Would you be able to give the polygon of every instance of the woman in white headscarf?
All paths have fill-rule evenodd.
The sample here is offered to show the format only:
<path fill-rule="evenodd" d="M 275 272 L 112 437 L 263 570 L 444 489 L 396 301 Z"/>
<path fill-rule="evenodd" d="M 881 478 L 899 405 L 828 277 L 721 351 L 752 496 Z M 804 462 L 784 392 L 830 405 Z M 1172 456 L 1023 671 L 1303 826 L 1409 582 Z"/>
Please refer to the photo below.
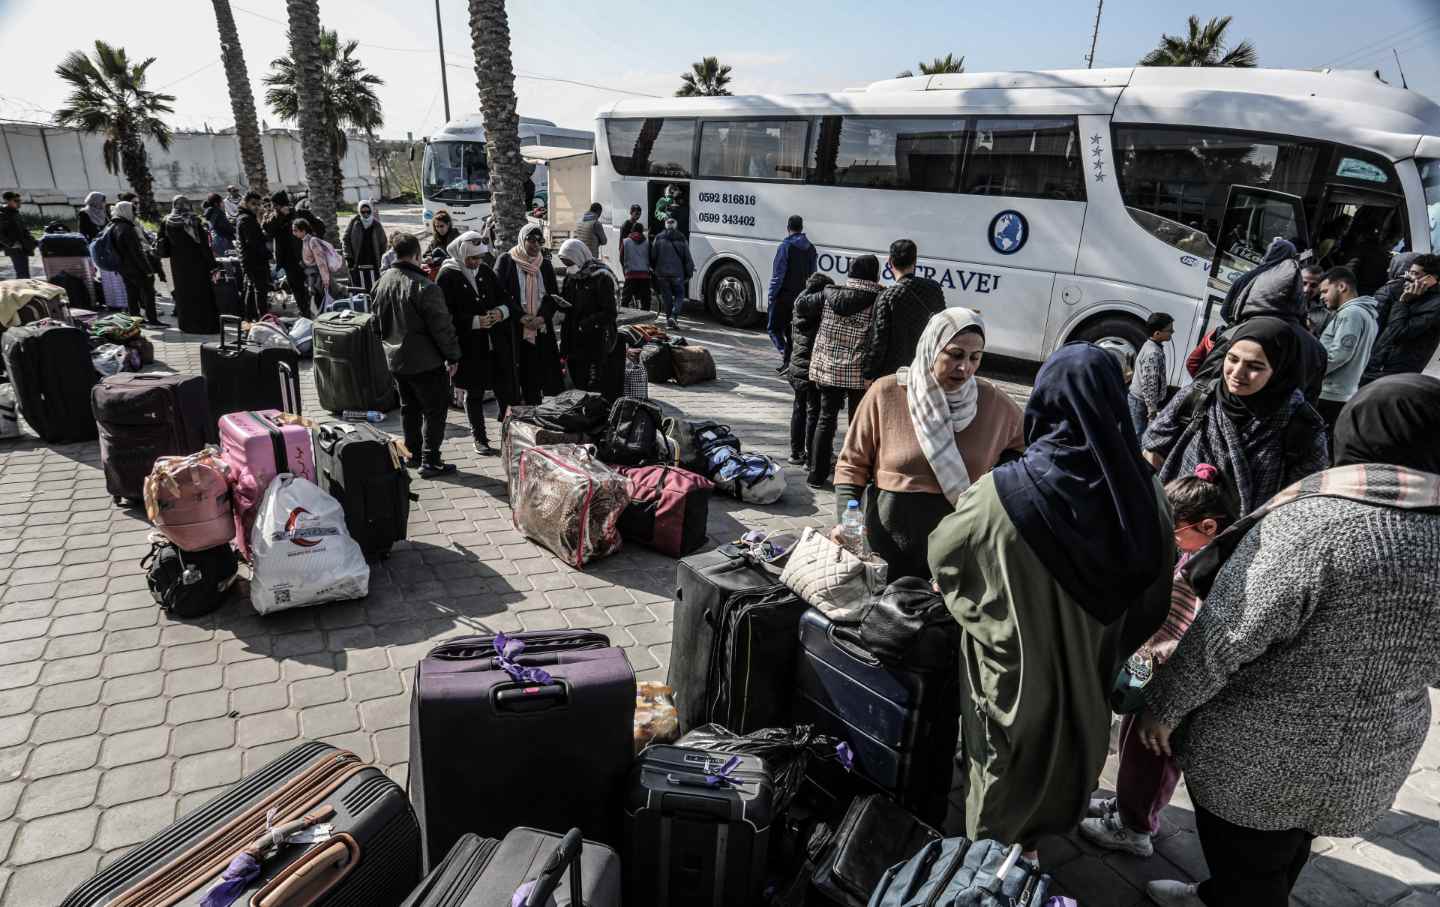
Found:
<path fill-rule="evenodd" d="M 889 564 L 889 579 L 911 576 L 928 579 L 927 538 L 971 484 L 1009 456 L 1017 455 L 1024 450 L 1022 411 L 1001 389 L 976 375 L 985 347 L 984 325 L 978 313 L 962 308 L 948 308 L 929 319 L 911 364 L 874 382 L 852 417 L 835 477 L 837 521 L 850 500 L 865 500 L 867 486 L 874 486 L 866 507 L 867 536 L 872 550 Z"/>
<path fill-rule="evenodd" d="M 500 419 L 514 398 L 515 361 L 510 326 L 502 324 L 509 319 L 510 312 L 494 273 L 484 264 L 482 257 L 487 247 L 480 233 L 469 231 L 452 240 L 446 250 L 448 256 L 440 267 L 437 280 L 452 316 L 462 353 L 452 385 L 466 391 L 465 406 L 471 425 L 475 451 L 483 456 L 493 456 L 497 451 L 489 444 L 483 409 L 485 390 L 494 389 L 500 408 Z"/>
<path fill-rule="evenodd" d="M 495 270 L 509 313 L 518 379 L 519 402 L 536 405 L 546 396 L 558 395 L 565 388 L 553 319 L 558 307 L 559 290 L 553 265 L 543 250 L 544 229 L 535 224 L 528 224 L 521 229 L 516 246 L 499 257 Z"/>
<path fill-rule="evenodd" d="M 343 254 L 351 274 L 351 287 L 362 292 L 369 292 L 379 274 L 388 245 L 386 231 L 379 218 L 373 200 L 363 199 L 357 207 L 357 213 L 350 221 L 343 235 Z"/>
<path fill-rule="evenodd" d="M 614 275 L 602 261 L 594 257 L 584 242 L 578 239 L 569 239 L 562 244 L 558 256 L 565 273 L 561 294 L 569 304 L 561 331 L 561 352 L 576 389 L 597 392 L 612 402 L 623 393 L 625 351 L 623 344 L 617 342 L 617 282 Z"/>
<path fill-rule="evenodd" d="M 105 195 L 97 191 L 89 192 L 84 201 L 84 206 L 79 210 L 78 223 L 79 232 L 84 236 L 87 242 L 93 241 L 104 227 L 109 219 Z"/>

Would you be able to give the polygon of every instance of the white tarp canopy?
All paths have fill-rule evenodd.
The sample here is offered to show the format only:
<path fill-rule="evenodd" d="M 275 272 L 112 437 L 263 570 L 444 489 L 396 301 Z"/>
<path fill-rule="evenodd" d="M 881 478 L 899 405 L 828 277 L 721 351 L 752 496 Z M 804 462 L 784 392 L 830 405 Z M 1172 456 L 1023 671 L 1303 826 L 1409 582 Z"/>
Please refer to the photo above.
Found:
<path fill-rule="evenodd" d="M 547 163 L 549 176 L 547 220 L 551 237 L 567 236 L 573 232 L 581 216 L 591 205 L 591 183 L 592 153 L 571 148 L 539 147 L 522 147 L 522 154 L 526 160 Z"/>

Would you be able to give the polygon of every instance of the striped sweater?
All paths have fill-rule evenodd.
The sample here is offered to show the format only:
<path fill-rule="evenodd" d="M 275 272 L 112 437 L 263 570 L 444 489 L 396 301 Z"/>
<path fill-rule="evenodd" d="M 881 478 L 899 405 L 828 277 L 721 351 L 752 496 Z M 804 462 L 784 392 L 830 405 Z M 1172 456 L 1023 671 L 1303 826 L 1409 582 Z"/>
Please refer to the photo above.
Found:
<path fill-rule="evenodd" d="M 1318 497 L 1295 501 L 1266 515 L 1247 533 L 1219 574 L 1192 626 L 1145 691 L 1148 707 L 1161 721 L 1180 726 L 1174 740 L 1193 800 L 1229 822 L 1261 830 L 1303 829 L 1315 835 L 1350 836 L 1364 832 L 1389 810 L 1422 745 L 1431 719 L 1427 688 L 1440 681 L 1440 513 L 1401 510 L 1337 498 Z"/>

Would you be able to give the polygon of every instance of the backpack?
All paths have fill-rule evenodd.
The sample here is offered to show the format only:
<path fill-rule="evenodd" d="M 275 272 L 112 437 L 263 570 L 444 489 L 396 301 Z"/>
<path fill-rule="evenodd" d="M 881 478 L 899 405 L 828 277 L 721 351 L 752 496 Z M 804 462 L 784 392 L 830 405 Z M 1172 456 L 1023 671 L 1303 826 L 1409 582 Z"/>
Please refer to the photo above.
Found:
<path fill-rule="evenodd" d="M 324 255 L 327 269 L 333 274 L 346 272 L 346 262 L 333 245 L 324 240 L 318 240 Z"/>
<path fill-rule="evenodd" d="M 90 255 L 96 266 L 102 270 L 113 272 L 120 272 L 122 264 L 121 259 L 114 237 L 114 222 L 106 225 L 89 247 Z"/>
<path fill-rule="evenodd" d="M 236 577 L 238 563 L 236 555 L 228 543 L 199 551 L 185 552 L 163 537 L 152 537 L 152 550 L 141 559 L 140 566 L 147 572 L 147 583 L 155 600 L 168 615 L 178 618 L 193 618 L 213 612 L 222 606 Z"/>
<path fill-rule="evenodd" d="M 607 463 L 629 466 L 636 466 L 663 461 L 667 449 L 661 429 L 662 421 L 661 411 L 657 405 L 645 399 L 634 397 L 619 397 L 610 409 L 608 425 L 600 439 L 599 450 L 601 459 Z"/>
<path fill-rule="evenodd" d="M 783 467 L 769 456 L 757 452 L 741 453 L 726 446 L 714 446 L 709 455 L 709 475 L 721 491 L 745 503 L 765 505 L 773 503 L 782 496 L 787 483 Z"/>
<path fill-rule="evenodd" d="M 1306 401 L 1292 416 L 1286 426 L 1282 440 L 1282 453 L 1287 470 L 1295 466 L 1308 451 L 1308 444 L 1314 438 L 1316 431 L 1325 428 L 1323 420 Z M 1175 416 L 1177 423 L 1187 426 L 1182 437 L 1188 437 L 1199 431 L 1208 417 L 1209 405 L 1214 396 L 1216 386 L 1222 378 L 1198 379 L 1182 392 L 1184 396 L 1177 408 Z"/>
<path fill-rule="evenodd" d="M 709 464 L 707 451 L 716 447 L 729 447 L 738 452 L 741 448 L 741 441 L 731 433 L 729 426 L 712 421 L 692 422 L 683 418 L 667 417 L 662 424 L 662 431 L 667 437 L 672 451 L 671 462 L 685 469 L 702 474 L 709 474 Z"/>
<path fill-rule="evenodd" d="M 604 399 L 600 394 L 576 390 L 571 390 L 546 399 L 534 409 L 531 418 L 535 424 L 553 431 L 591 435 L 595 433 L 605 425 L 610 413 Z"/>
<path fill-rule="evenodd" d="M 963 836 L 932 841 L 907 861 L 890 867 L 870 897 L 869 907 L 1040 907 L 1048 900 L 1051 878 L 1021 859 L 1020 845 L 1006 846 L 989 838 L 973 842 Z"/>

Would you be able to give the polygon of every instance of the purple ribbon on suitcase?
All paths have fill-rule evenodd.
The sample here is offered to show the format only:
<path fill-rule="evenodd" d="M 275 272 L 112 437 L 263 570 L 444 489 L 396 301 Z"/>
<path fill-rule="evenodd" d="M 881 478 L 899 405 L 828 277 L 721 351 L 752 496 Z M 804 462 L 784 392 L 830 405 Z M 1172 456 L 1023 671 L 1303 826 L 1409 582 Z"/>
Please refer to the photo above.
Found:
<path fill-rule="evenodd" d="M 496 636 L 493 644 L 497 655 L 498 666 L 507 673 L 518 683 L 550 684 L 554 682 L 552 676 L 543 669 L 536 667 L 523 667 L 514 661 L 526 648 L 525 642 L 520 639 L 506 636 L 502 631 Z"/>

